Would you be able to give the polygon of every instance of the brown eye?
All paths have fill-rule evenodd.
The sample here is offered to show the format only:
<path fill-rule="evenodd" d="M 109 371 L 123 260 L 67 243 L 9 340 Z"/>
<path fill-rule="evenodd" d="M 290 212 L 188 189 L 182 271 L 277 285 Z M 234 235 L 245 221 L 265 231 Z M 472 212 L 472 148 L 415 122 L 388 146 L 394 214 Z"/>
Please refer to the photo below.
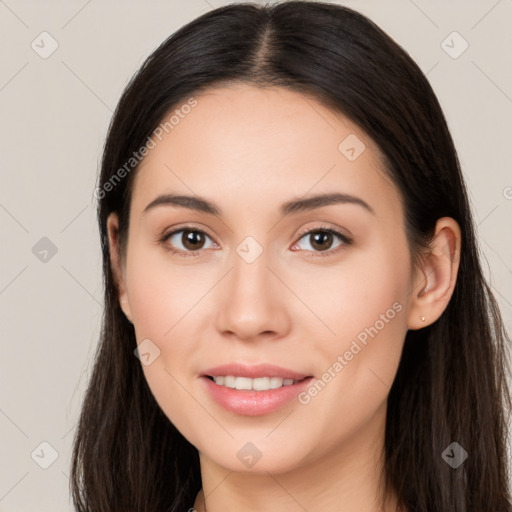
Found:
<path fill-rule="evenodd" d="M 312 247 L 320 251 L 323 251 L 329 249 L 333 242 L 333 237 L 332 233 L 323 231 L 319 231 L 312 234 L 310 234 L 311 238 L 311 243 Z"/>
<path fill-rule="evenodd" d="M 201 249 L 204 243 L 204 233 L 198 231 L 184 230 L 182 232 L 181 241 L 184 247 L 189 250 L 194 250 Z"/>
<path fill-rule="evenodd" d="M 181 228 L 183 229 L 176 230 L 166 235 L 161 239 L 161 243 L 167 248 L 173 252 L 186 256 L 196 256 L 194 253 L 206 248 L 205 246 L 207 239 L 212 240 L 204 231 L 194 228 Z M 216 248 L 216 244 L 212 242 L 212 246 Z"/>
<path fill-rule="evenodd" d="M 335 250 L 340 246 L 347 246 L 351 245 L 352 241 L 351 239 L 335 230 L 328 228 L 317 228 L 303 233 L 299 241 L 295 245 L 302 249 L 304 249 L 308 252 L 319 253 L 327 253 L 325 254 L 316 254 L 320 256 L 327 256 L 337 251 Z M 300 246 L 300 240 L 307 240 L 309 238 L 309 244 L 312 250 Z M 339 243 L 332 249 L 335 239 L 339 239 Z"/>

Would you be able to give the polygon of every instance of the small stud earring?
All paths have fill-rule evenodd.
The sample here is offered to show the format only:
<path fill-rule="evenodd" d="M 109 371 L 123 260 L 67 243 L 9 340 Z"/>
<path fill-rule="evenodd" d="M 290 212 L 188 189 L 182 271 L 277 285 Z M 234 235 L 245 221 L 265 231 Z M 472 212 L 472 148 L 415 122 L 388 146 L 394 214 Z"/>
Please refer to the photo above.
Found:
<path fill-rule="evenodd" d="M 425 317 L 424 316 L 420 316 L 420 319 L 423 323 L 425 321 Z"/>

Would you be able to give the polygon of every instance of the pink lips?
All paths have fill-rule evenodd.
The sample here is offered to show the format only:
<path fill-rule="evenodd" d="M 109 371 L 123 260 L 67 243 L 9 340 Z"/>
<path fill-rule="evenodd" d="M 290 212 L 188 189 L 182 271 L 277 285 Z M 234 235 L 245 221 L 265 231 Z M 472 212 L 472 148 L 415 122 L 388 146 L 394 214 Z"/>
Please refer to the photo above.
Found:
<path fill-rule="evenodd" d="M 207 392 L 213 400 L 227 410 L 240 415 L 254 416 L 272 413 L 283 407 L 295 398 L 302 391 L 307 388 L 313 377 L 274 365 L 263 364 L 252 366 L 237 364 L 227 364 L 208 369 L 202 372 L 201 376 Z M 226 376 L 228 375 L 252 378 L 263 377 L 280 377 L 284 379 L 300 380 L 298 383 L 264 391 L 244 390 L 239 390 L 215 384 L 208 376 Z"/>

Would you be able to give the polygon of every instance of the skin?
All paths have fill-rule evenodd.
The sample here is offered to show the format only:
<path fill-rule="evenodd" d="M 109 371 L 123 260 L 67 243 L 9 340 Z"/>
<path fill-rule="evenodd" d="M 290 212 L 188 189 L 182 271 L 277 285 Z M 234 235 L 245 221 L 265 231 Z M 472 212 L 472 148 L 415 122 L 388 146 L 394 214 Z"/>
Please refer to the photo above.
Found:
<path fill-rule="evenodd" d="M 193 507 L 210 512 L 257 511 L 385 512 L 394 510 L 397 502 L 392 492 L 382 509 L 379 500 L 387 397 L 397 370 L 406 332 L 432 324 L 445 310 L 454 289 L 460 254 L 460 228 L 452 218 L 439 218 L 432 246 L 420 269 L 412 270 L 400 195 L 383 170 L 378 149 L 360 128 L 312 98 L 280 88 L 260 89 L 245 84 L 207 90 L 196 97 L 198 104 L 149 152 L 138 170 L 134 183 L 126 259 L 119 257 L 117 214 L 108 217 L 112 264 L 118 280 L 120 305 L 135 329 L 137 344 L 148 338 L 160 349 L 160 356 L 143 369 L 153 395 L 168 418 L 199 451 L 203 487 Z M 226 411 L 206 394 L 199 373 L 208 367 L 229 362 L 277 364 L 320 379 L 366 327 L 372 326 L 397 302 L 403 307 L 307 405 L 295 400 L 273 414 L 245 416 Z M 367 201 L 375 215 L 356 204 L 337 204 L 283 216 L 277 210 L 283 202 L 328 192 L 346 192 Z M 157 240 L 169 231 L 191 225 L 208 233 L 196 256 L 182 257 L 169 252 Z M 217 203 L 223 212 L 218 216 L 181 207 L 161 206 L 143 213 L 144 208 L 161 193 L 197 195 Z M 301 230 L 319 229 L 325 225 L 353 238 L 353 244 L 346 246 L 336 236 L 315 246 L 312 234 L 301 236 Z M 347 159 L 337 147 L 351 133 L 367 147 L 353 162 Z M 249 235 L 263 248 L 260 257 L 248 264 L 235 249 Z M 261 451 L 261 459 L 250 469 L 237 458 L 237 453 L 248 441 Z M 194 252 L 179 233 L 165 243 L 190 254 Z"/>

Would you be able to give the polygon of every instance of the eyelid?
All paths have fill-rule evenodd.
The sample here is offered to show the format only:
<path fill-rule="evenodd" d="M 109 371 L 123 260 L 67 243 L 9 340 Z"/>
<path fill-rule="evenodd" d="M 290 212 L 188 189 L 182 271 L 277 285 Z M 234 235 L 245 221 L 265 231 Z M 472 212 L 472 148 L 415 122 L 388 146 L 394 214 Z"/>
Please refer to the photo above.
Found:
<path fill-rule="evenodd" d="M 211 238 L 213 238 L 208 232 L 202 225 L 196 225 L 193 223 L 187 223 L 189 224 L 174 226 L 168 230 L 164 231 L 164 234 L 160 238 L 167 238 L 172 235 L 178 232 L 188 230 L 193 231 L 197 231 L 205 234 Z"/>
<path fill-rule="evenodd" d="M 328 231 L 336 234 L 347 240 L 351 240 L 351 236 L 347 233 L 342 233 L 342 229 L 337 227 L 325 224 L 321 224 L 323 225 L 304 228 L 304 230 L 301 230 L 297 236 L 299 240 L 303 236 L 312 232 L 321 231 Z"/>

